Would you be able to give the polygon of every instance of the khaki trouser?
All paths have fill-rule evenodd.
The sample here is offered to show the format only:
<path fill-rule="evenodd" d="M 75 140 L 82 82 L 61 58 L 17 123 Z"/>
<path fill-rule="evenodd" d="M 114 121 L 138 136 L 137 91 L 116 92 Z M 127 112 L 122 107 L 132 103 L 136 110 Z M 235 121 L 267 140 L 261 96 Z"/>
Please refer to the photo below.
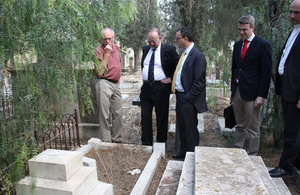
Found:
<path fill-rule="evenodd" d="M 237 148 L 243 148 L 244 144 L 247 134 L 249 135 L 249 147 L 247 151 L 248 155 L 257 155 L 259 149 L 260 135 L 260 117 L 259 115 L 260 111 L 260 107 L 255 107 L 255 101 L 245 101 L 241 99 L 240 94 L 238 88 L 237 88 L 232 100 L 233 104 L 233 108 L 237 125 L 235 130 L 235 134 L 234 147 Z"/>
<path fill-rule="evenodd" d="M 99 113 L 100 139 L 105 142 L 109 142 L 113 141 L 116 142 L 121 141 L 122 127 L 122 98 L 119 84 L 103 79 L 97 79 L 96 84 L 96 88 L 97 102 Z M 112 126 L 110 129 L 109 121 L 110 111 L 112 115 Z"/>

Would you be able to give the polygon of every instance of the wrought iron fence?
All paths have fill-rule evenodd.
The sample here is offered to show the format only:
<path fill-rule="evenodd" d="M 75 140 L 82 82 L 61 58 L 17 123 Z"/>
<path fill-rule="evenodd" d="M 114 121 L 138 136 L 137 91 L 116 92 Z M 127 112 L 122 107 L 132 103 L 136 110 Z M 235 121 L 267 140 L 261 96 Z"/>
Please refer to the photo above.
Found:
<path fill-rule="evenodd" d="M 46 124 L 44 130 L 37 129 L 39 126 L 36 121 L 24 121 L 24 129 L 26 124 L 33 124 L 29 126 L 34 129 L 34 134 L 38 145 L 41 151 L 45 150 L 49 148 L 51 149 L 55 149 L 72 150 L 80 146 L 80 141 L 78 123 L 78 114 L 76 109 L 73 114 L 57 115 L 50 115 L 46 116 Z M 7 91 L 4 93 L 0 94 L 0 115 L 1 113 L 0 119 L 4 121 L 6 131 L 6 136 L 7 138 L 11 136 L 10 134 L 14 125 L 13 114 L 14 110 L 13 107 L 12 94 Z"/>
<path fill-rule="evenodd" d="M 48 128 L 44 131 L 39 133 L 37 129 L 34 130 L 34 134 L 37 141 L 37 143 L 41 151 L 48 149 L 56 149 L 69 150 L 73 150 L 80 146 L 80 141 L 78 123 L 78 114 L 76 109 L 74 113 L 75 114 L 55 115 L 50 115 L 48 119 L 47 120 L 48 125 L 47 123 Z"/>

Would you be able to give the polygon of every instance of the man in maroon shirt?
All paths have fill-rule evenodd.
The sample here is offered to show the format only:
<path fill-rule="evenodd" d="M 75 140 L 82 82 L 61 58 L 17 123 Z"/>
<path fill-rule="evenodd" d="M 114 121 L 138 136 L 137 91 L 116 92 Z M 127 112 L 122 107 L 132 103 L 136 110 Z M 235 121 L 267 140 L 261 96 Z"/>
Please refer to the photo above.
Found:
<path fill-rule="evenodd" d="M 122 98 L 120 89 L 119 82 L 121 75 L 121 59 L 120 52 L 119 48 L 114 42 L 115 35 L 113 30 L 109 28 L 105 28 L 102 32 L 101 45 L 97 47 L 95 52 L 98 62 L 95 70 L 97 77 L 96 86 L 97 104 L 98 102 L 99 115 L 100 137 L 102 141 L 107 142 L 113 142 L 120 143 L 122 140 L 121 136 L 122 132 Z M 110 128 L 109 123 L 109 117 L 110 111 L 112 114 L 112 128 Z"/>

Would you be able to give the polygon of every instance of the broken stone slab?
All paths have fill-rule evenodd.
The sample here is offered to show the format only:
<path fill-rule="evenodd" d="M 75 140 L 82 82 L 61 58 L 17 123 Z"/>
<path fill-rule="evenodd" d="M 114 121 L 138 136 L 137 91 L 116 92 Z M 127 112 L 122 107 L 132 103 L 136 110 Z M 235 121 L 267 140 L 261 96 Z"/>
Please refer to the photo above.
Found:
<path fill-rule="evenodd" d="M 82 155 L 80 152 L 48 149 L 28 161 L 30 173 L 30 176 L 35 177 L 46 179 L 62 181 L 67 181 L 76 173 L 83 167 Z"/>
<path fill-rule="evenodd" d="M 193 195 L 194 193 L 194 186 L 195 180 L 194 182 L 195 172 L 195 165 L 194 152 L 187 152 L 185 158 L 183 166 L 182 171 L 179 182 L 178 188 L 176 194 L 177 195 L 187 195 L 185 194 Z"/>
<path fill-rule="evenodd" d="M 224 194 L 268 194 L 268 193 L 260 177 L 256 171 L 250 159 L 245 150 L 241 149 L 229 148 L 201 147 L 195 147 L 195 194 L 217 194 L 215 193 Z"/>
<path fill-rule="evenodd" d="M 218 121 L 219 130 L 221 135 L 226 136 L 224 137 L 234 136 L 235 132 L 235 127 L 231 128 L 233 129 L 225 128 L 225 119 L 223 118 L 219 118 Z"/>
<path fill-rule="evenodd" d="M 182 171 L 183 163 L 184 165 L 183 161 L 181 161 L 169 160 L 166 168 L 160 181 L 159 185 L 155 194 L 157 195 L 166 194 L 174 194 L 176 193 L 179 182 L 180 176 Z"/>

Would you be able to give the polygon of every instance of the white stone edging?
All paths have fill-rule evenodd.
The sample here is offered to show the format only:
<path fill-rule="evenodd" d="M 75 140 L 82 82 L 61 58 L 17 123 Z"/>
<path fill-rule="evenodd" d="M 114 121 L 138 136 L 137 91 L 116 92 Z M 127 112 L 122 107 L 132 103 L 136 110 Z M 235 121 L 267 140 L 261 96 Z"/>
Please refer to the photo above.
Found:
<path fill-rule="evenodd" d="M 130 194 L 131 195 L 145 195 L 147 192 L 153 177 L 159 162 L 162 156 L 162 152 L 160 151 L 154 151 L 147 163 L 143 170 L 143 171 L 139 178 Z"/>
<path fill-rule="evenodd" d="M 148 152 L 150 152 L 154 150 L 152 154 L 142 172 L 139 178 L 130 194 L 133 195 L 145 195 L 147 192 L 153 177 L 156 171 L 159 162 L 164 155 L 165 157 L 165 143 L 154 143 L 154 146 L 142 146 L 141 150 Z M 92 139 L 88 140 L 88 145 L 84 145 L 76 151 L 81 152 L 81 153 L 84 158 L 83 157 L 83 162 L 84 166 L 94 167 L 95 162 L 93 160 L 95 159 L 88 158 L 84 156 L 92 149 L 98 150 L 102 148 L 111 148 L 120 145 L 120 144 L 104 142 L 97 138 L 90 138 Z M 122 144 L 126 147 L 131 148 L 131 147 L 136 148 L 137 145 L 131 144 Z"/>

